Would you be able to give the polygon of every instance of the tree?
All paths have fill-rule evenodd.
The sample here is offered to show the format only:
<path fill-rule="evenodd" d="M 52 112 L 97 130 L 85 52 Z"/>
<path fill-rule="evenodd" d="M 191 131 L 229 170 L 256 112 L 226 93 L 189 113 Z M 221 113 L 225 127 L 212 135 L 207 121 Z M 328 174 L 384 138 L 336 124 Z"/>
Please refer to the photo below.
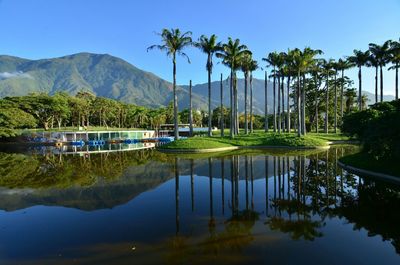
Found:
<path fill-rule="evenodd" d="M 248 134 L 248 82 L 250 69 L 250 65 L 252 61 L 252 59 L 250 55 L 246 55 L 241 58 L 240 63 L 241 70 L 243 71 L 244 77 L 244 88 L 245 94 L 244 113 L 244 122 L 245 134 Z"/>
<path fill-rule="evenodd" d="M 237 125 L 238 117 L 237 95 L 236 78 L 236 72 L 240 66 L 240 61 L 243 56 L 251 54 L 251 53 L 247 48 L 247 46 L 241 45 L 239 39 L 232 40 L 229 36 L 228 42 L 222 45 L 221 51 L 217 52 L 216 55 L 218 58 L 222 59 L 222 63 L 230 68 L 230 77 L 231 83 L 230 81 L 231 101 L 230 99 L 231 105 L 231 113 L 230 122 L 231 126 L 230 131 L 230 137 L 233 138 L 238 132 L 238 123 Z"/>
<path fill-rule="evenodd" d="M 249 69 L 250 71 L 250 131 L 252 134 L 253 130 L 253 72 L 257 70 L 258 68 L 258 64 L 256 60 L 251 60 Z"/>
<path fill-rule="evenodd" d="M 390 51 L 391 40 L 387 40 L 383 45 L 379 45 L 372 43 L 369 44 L 369 49 L 370 53 L 374 54 L 374 56 L 380 69 L 380 98 L 381 103 L 383 100 L 383 66 L 385 66 L 388 61 L 389 57 Z M 360 97 L 360 101 L 361 103 L 361 99 Z"/>
<path fill-rule="evenodd" d="M 366 66 L 369 67 L 375 67 L 375 99 L 375 103 L 379 102 L 378 101 L 378 66 L 379 68 L 378 62 L 374 54 L 370 54 L 370 55 L 366 63 Z"/>
<path fill-rule="evenodd" d="M 19 134 L 16 129 L 31 128 L 36 126 L 36 119 L 30 114 L 26 112 L 19 108 L 18 104 L 12 101 L 5 99 L 0 99 L 0 138 L 5 137 L 15 136 Z"/>
<path fill-rule="evenodd" d="M 395 99 L 399 99 L 398 88 L 398 82 L 399 84 L 398 77 L 398 71 L 400 67 L 400 38 L 399 41 L 392 41 L 390 51 L 390 59 L 391 61 L 394 65 L 389 68 L 389 70 L 395 70 Z"/>
<path fill-rule="evenodd" d="M 262 58 L 263 61 L 267 62 L 267 67 L 269 66 L 273 67 L 273 72 L 272 70 L 273 76 L 273 121 L 274 131 L 275 133 L 277 128 L 276 111 L 276 75 L 275 75 L 277 64 L 279 60 L 279 54 L 276 52 L 270 52 L 266 58 Z"/>
<path fill-rule="evenodd" d="M 359 85 L 358 98 L 359 110 L 362 110 L 362 104 L 361 100 L 362 92 L 362 66 L 366 65 L 366 64 L 368 61 L 370 55 L 370 51 L 368 50 L 364 52 L 363 52 L 359 50 L 355 50 L 353 51 L 354 55 L 348 57 L 348 60 L 356 66 L 357 66 L 359 70 L 358 73 Z M 381 97 L 382 99 L 382 94 Z"/>
<path fill-rule="evenodd" d="M 59 131 L 61 128 L 62 122 L 67 119 L 68 119 L 71 114 L 71 111 L 69 107 L 68 102 L 69 95 L 65 93 L 61 92 L 57 92 L 53 97 L 53 108 L 54 118 L 56 119 L 58 126 Z"/>
<path fill-rule="evenodd" d="M 340 58 L 337 63 L 337 67 L 340 72 L 341 70 L 341 83 L 340 102 L 340 112 L 341 122 L 343 118 L 343 108 L 344 86 L 345 82 L 344 75 L 344 71 L 352 67 L 352 64 L 348 60 Z"/>
<path fill-rule="evenodd" d="M 188 31 L 182 34 L 179 29 L 173 29 L 169 30 L 164 28 L 160 34 L 162 42 L 162 45 L 154 45 L 150 46 L 147 50 L 158 49 L 167 53 L 167 56 L 172 57 L 173 69 L 173 90 L 174 98 L 173 102 L 174 106 L 174 137 L 176 141 L 179 137 L 178 124 L 178 106 L 176 88 L 176 56 L 179 55 L 187 58 L 189 64 L 191 59 L 182 51 L 186 47 L 192 45 L 192 40 L 191 36 L 192 32 Z"/>
<path fill-rule="evenodd" d="M 212 118 L 211 109 L 211 77 L 213 65 L 213 63 L 212 59 L 215 53 L 216 52 L 221 50 L 221 43 L 216 41 L 217 40 L 217 36 L 213 34 L 208 39 L 204 34 L 200 37 L 198 42 L 194 43 L 194 46 L 200 49 L 203 53 L 207 54 L 207 60 L 206 67 L 208 74 L 208 129 L 208 136 L 210 137 L 212 136 L 211 127 L 211 116 Z"/>

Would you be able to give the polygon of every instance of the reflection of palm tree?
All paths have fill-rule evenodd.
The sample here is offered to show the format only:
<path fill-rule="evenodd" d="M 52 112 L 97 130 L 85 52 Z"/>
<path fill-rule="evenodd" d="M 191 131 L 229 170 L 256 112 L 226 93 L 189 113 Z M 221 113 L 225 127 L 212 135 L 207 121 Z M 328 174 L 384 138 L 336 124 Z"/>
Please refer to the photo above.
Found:
<path fill-rule="evenodd" d="M 209 186 L 210 210 L 210 214 L 209 227 L 210 231 L 213 231 L 215 228 L 215 220 L 213 216 L 213 192 L 212 183 L 213 179 L 212 166 L 212 159 L 208 157 L 209 178 Z"/>
<path fill-rule="evenodd" d="M 179 168 L 178 159 L 176 156 L 174 165 L 175 181 L 175 199 L 176 217 L 176 233 L 178 236 L 179 232 Z"/>
<path fill-rule="evenodd" d="M 194 159 L 191 159 L 190 162 L 190 166 L 191 182 L 191 203 L 192 213 L 194 210 Z"/>

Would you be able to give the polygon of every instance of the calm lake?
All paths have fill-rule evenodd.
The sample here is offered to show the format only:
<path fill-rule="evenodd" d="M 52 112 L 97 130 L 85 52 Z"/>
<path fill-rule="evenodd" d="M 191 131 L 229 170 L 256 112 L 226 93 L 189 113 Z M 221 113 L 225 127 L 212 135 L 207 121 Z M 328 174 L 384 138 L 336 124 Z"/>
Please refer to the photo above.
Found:
<path fill-rule="evenodd" d="M 46 147 L 24 148 L 7 145 L 0 148 L 0 264 L 375 264 L 400 264 L 400 186 L 354 175 L 342 170 L 337 164 L 337 158 L 356 151 L 357 147 L 347 146 L 333 147 L 327 151 L 243 151 L 210 157 L 202 155 L 177 155 L 164 154 L 152 149 L 120 151 L 121 148 L 98 150 L 59 150 Z"/>

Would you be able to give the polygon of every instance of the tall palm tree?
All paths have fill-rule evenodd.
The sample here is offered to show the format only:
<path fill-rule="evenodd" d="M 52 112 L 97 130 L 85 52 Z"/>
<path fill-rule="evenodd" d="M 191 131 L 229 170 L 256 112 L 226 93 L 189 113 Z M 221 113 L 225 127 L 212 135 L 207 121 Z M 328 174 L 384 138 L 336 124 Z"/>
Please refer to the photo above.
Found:
<path fill-rule="evenodd" d="M 275 74 L 277 75 L 278 81 L 278 106 L 277 110 L 278 116 L 278 133 L 281 133 L 282 122 L 281 105 L 281 95 L 283 82 L 281 82 L 281 78 L 283 77 L 283 69 L 285 62 L 285 57 L 283 52 L 282 52 L 278 54 L 278 57 L 276 63 L 277 70 Z"/>
<path fill-rule="evenodd" d="M 245 45 L 241 45 L 239 39 L 232 40 L 232 38 L 228 38 L 228 42 L 222 45 L 222 49 L 216 53 L 217 58 L 222 59 L 222 63 L 230 68 L 230 75 L 231 83 L 230 87 L 231 93 L 231 120 L 230 137 L 233 138 L 234 136 L 234 131 L 237 132 L 239 128 L 235 128 L 237 125 L 236 119 L 237 115 L 237 104 L 233 104 L 233 100 L 237 99 L 237 91 L 236 82 L 234 82 L 234 76 L 236 76 L 236 71 L 239 70 L 241 57 L 242 57 L 251 53 Z M 235 107 L 235 110 L 232 108 Z"/>
<path fill-rule="evenodd" d="M 315 64 L 311 67 L 310 73 L 314 81 L 315 96 L 314 100 L 315 108 L 315 123 L 316 133 L 319 133 L 319 95 L 320 93 L 319 88 L 322 82 L 321 80 L 322 72 L 322 66 L 323 60 L 317 60 Z"/>
<path fill-rule="evenodd" d="M 395 70 L 395 96 L 396 100 L 399 99 L 398 90 L 398 71 L 400 67 L 400 38 L 399 41 L 392 41 L 391 46 L 390 52 L 391 54 L 390 59 L 393 64 L 394 65 L 390 67 L 389 70 Z"/>
<path fill-rule="evenodd" d="M 285 57 L 285 62 L 284 75 L 288 76 L 287 77 L 287 123 L 287 132 L 289 132 L 290 134 L 291 128 L 291 123 L 290 104 L 290 88 L 291 76 L 295 74 L 294 72 L 293 74 L 293 52 L 292 50 L 288 50 Z"/>
<path fill-rule="evenodd" d="M 352 67 L 353 66 L 351 62 L 345 59 L 342 59 L 340 58 L 337 63 L 338 70 L 341 71 L 341 82 L 340 103 L 340 113 L 341 121 L 343 118 L 343 108 L 344 86 L 345 81 L 344 78 L 344 71 Z"/>
<path fill-rule="evenodd" d="M 252 134 L 253 130 L 253 72 L 257 70 L 258 68 L 258 64 L 256 60 L 251 60 L 250 67 L 249 66 L 250 74 L 250 131 Z"/>
<path fill-rule="evenodd" d="M 174 137 L 176 141 L 179 137 L 178 124 L 178 106 L 176 88 L 176 56 L 179 55 L 187 58 L 187 59 L 190 64 L 190 58 L 182 51 L 186 47 L 192 45 L 192 40 L 191 35 L 193 34 L 189 31 L 182 34 L 179 29 L 163 29 L 161 33 L 157 34 L 161 36 L 162 45 L 153 45 L 147 48 L 147 51 L 155 49 L 158 49 L 167 53 L 167 56 L 172 57 L 173 67 L 173 85 L 174 107 Z"/>
<path fill-rule="evenodd" d="M 268 85 L 268 80 L 269 82 L 267 71 L 265 71 L 265 78 L 264 82 L 265 90 L 265 118 L 265 132 L 268 132 L 269 127 L 268 122 L 268 91 L 267 93 Z"/>
<path fill-rule="evenodd" d="M 209 37 L 209 38 L 204 35 L 203 35 L 199 38 L 198 42 L 194 43 L 194 46 L 200 49 L 203 53 L 207 54 L 207 58 L 206 69 L 208 73 L 208 136 L 210 137 L 212 136 L 211 125 L 212 116 L 211 111 L 211 79 L 213 64 L 213 60 L 212 60 L 215 53 L 216 52 L 221 50 L 221 43 L 217 41 L 217 36 L 214 34 Z"/>
<path fill-rule="evenodd" d="M 328 133 L 328 124 L 329 104 L 329 78 L 334 64 L 334 60 L 332 59 L 331 59 L 328 61 L 324 60 L 322 66 L 325 72 L 326 78 L 326 102 L 325 121 L 324 132 L 327 133 Z"/>
<path fill-rule="evenodd" d="M 359 70 L 358 73 L 359 85 L 358 102 L 359 110 L 362 110 L 362 104 L 361 100 L 362 94 L 362 66 L 364 66 L 368 61 L 370 55 L 370 51 L 368 50 L 364 52 L 363 52 L 359 50 L 355 50 L 353 51 L 354 55 L 348 57 L 348 60 L 356 66 L 357 66 Z"/>
<path fill-rule="evenodd" d="M 221 72 L 220 81 L 220 114 L 220 123 L 221 137 L 224 137 L 224 118 L 223 101 L 223 75 Z"/>
<path fill-rule="evenodd" d="M 244 116 L 245 122 L 245 134 L 248 134 L 248 82 L 249 78 L 250 66 L 252 59 L 250 55 L 246 55 L 241 58 L 240 65 L 242 71 L 244 75 L 244 85 L 245 97 L 244 112 L 245 118 Z"/>
<path fill-rule="evenodd" d="M 279 54 L 276 52 L 270 52 L 266 58 L 262 58 L 262 60 L 267 62 L 269 64 L 266 66 L 270 66 L 273 67 L 273 111 L 273 120 L 274 132 L 276 132 L 277 125 L 276 114 L 276 74 L 275 76 L 277 62 L 279 59 Z"/>
<path fill-rule="evenodd" d="M 189 136 L 192 137 L 193 135 L 193 117 L 192 100 L 192 80 L 190 80 L 189 87 L 189 127 L 190 131 L 189 132 Z"/>
<path fill-rule="evenodd" d="M 390 51 L 391 40 L 387 40 L 383 45 L 379 45 L 372 43 L 369 44 L 369 49 L 372 54 L 374 54 L 380 69 L 380 100 L 382 103 L 383 99 L 383 66 L 385 66 L 388 61 L 389 57 Z"/>
<path fill-rule="evenodd" d="M 335 61 L 332 62 L 332 67 L 334 71 L 334 133 L 337 133 L 337 76 L 338 72 L 340 69 L 338 63 Z"/>
<path fill-rule="evenodd" d="M 366 66 L 369 67 L 375 67 L 375 103 L 379 102 L 378 101 L 378 69 L 379 67 L 378 62 L 374 54 L 370 54 L 370 55 L 366 63 Z"/>

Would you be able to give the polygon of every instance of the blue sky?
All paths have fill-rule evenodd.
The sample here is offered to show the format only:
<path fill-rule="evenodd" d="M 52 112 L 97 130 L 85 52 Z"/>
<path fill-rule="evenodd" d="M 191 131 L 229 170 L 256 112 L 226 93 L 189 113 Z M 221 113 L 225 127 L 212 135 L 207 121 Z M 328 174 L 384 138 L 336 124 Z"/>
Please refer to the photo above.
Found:
<path fill-rule="evenodd" d="M 367 49 L 369 42 L 382 43 L 388 39 L 398 39 L 400 35 L 400 0 L 332 0 L 328 1 L 314 0 L 294 1 L 250 0 L 246 1 L 230 0 L 213 1 L 165 0 L 141 1 L 117 0 L 0 0 L 0 22 L 1 28 L 0 53 L 33 59 L 57 57 L 78 52 L 106 53 L 120 57 L 140 68 L 154 73 L 168 81 L 172 81 L 172 68 L 170 59 L 158 51 L 145 52 L 148 46 L 159 43 L 159 37 L 154 32 L 160 32 L 162 28 L 179 28 L 183 31 L 192 31 L 195 40 L 202 34 L 216 34 L 222 42 L 229 36 L 238 38 L 252 50 L 255 58 L 259 60 L 271 51 L 285 51 L 289 48 L 308 46 L 324 50 L 324 58 L 339 58 L 352 53 L 353 49 Z M 193 48 L 188 48 L 186 52 L 192 60 L 191 65 L 182 59 L 178 59 L 178 83 L 186 84 L 191 78 L 195 84 L 208 81 L 205 66 L 206 56 Z M 374 70 L 365 68 L 363 82 L 365 90 L 374 91 Z M 385 71 L 385 94 L 394 94 L 394 71 Z M 226 76 L 229 70 L 220 64 L 215 64 L 213 79 L 218 79 L 221 72 Z M 356 81 L 356 70 L 351 70 L 348 75 Z M 256 77 L 262 78 L 263 72 L 257 71 Z"/>

